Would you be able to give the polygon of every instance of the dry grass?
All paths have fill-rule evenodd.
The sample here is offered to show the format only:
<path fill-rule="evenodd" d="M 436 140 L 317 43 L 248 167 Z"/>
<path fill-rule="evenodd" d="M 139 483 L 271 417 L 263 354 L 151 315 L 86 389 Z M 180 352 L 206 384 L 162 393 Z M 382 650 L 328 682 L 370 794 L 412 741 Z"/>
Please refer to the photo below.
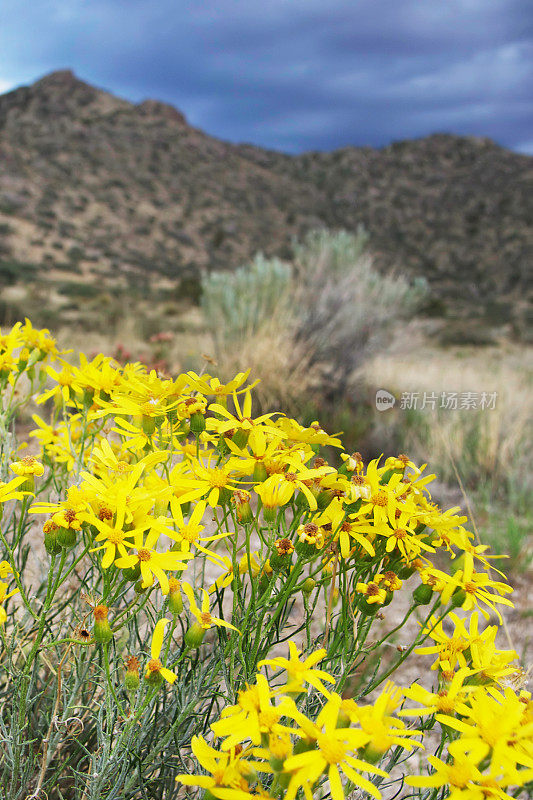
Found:
<path fill-rule="evenodd" d="M 390 350 L 376 357 L 364 367 L 363 377 L 367 385 L 390 390 L 397 398 L 396 409 L 379 414 L 378 423 L 384 427 L 403 427 L 405 434 L 405 442 L 414 454 L 425 459 L 446 478 L 454 482 L 452 459 L 456 463 L 463 479 L 468 483 L 475 478 L 489 480 L 496 491 L 499 483 L 508 487 L 512 484 L 524 490 L 530 489 L 533 461 L 529 445 L 533 415 L 533 348 L 506 343 L 499 346 L 485 349 L 464 347 L 445 350 L 434 347 L 407 330 L 404 337 L 398 337 Z M 402 392 L 436 393 L 453 392 L 497 392 L 496 407 L 492 410 L 423 410 L 408 412 L 397 407 Z"/>
<path fill-rule="evenodd" d="M 270 411 L 282 408 L 302 408 L 306 400 L 310 400 L 319 381 L 318 367 L 311 366 L 309 353 L 303 342 L 296 343 L 288 320 L 278 318 L 263 323 L 258 330 L 252 331 L 237 344 L 227 346 L 225 350 L 219 351 L 217 371 L 222 380 L 228 380 L 238 372 L 250 368 L 250 380 L 260 378 L 260 382 L 254 391 L 254 397 L 258 400 L 261 410 Z"/>

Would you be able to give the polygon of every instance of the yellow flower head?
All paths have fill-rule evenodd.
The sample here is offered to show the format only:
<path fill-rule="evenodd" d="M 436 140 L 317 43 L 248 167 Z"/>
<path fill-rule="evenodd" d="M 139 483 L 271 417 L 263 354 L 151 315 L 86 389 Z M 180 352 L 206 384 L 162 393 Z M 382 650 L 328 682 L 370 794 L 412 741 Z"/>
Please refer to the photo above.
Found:
<path fill-rule="evenodd" d="M 27 456 L 20 460 L 15 462 L 10 465 L 11 470 L 18 476 L 23 477 L 34 476 L 41 477 L 44 473 L 44 466 L 33 456 Z"/>
<path fill-rule="evenodd" d="M 297 693 L 305 691 L 305 684 L 309 684 L 323 694 L 327 694 L 327 690 L 323 682 L 334 683 L 335 679 L 325 671 L 315 668 L 316 664 L 323 659 L 326 654 L 326 649 L 319 649 L 303 660 L 300 660 L 301 652 L 293 641 L 289 641 L 289 658 L 279 657 L 259 661 L 258 667 L 265 665 L 275 668 L 285 669 L 288 675 L 288 679 L 283 691 Z"/>

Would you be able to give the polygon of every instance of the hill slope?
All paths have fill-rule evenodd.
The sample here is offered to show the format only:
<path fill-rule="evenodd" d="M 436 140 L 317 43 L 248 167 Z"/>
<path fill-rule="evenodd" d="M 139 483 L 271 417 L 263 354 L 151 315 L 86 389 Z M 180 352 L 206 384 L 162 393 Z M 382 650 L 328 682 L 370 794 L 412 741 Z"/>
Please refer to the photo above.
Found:
<path fill-rule="evenodd" d="M 527 291 L 527 272 L 531 264 L 533 203 L 530 191 L 533 159 L 502 149 L 490 141 L 444 135 L 393 144 L 385 149 L 347 148 L 333 152 L 289 156 L 251 146 L 227 144 L 191 127 L 180 112 L 168 105 L 150 100 L 134 105 L 84 83 L 68 71 L 60 71 L 0 97 L 0 272 L 4 275 L 45 274 L 47 279 L 116 286 L 196 274 L 203 268 L 231 268 L 242 263 L 259 249 L 269 254 L 289 255 L 291 238 L 317 226 L 355 230 L 361 222 L 371 234 L 372 247 L 382 268 L 395 267 L 426 278 L 452 314 L 457 307 L 506 319 L 521 315 Z"/>

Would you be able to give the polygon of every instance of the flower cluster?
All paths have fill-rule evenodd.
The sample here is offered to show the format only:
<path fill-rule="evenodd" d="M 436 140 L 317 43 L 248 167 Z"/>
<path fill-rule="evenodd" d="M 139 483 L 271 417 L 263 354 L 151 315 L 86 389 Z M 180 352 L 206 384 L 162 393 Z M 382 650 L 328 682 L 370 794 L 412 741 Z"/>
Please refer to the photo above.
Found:
<path fill-rule="evenodd" d="M 290 658 L 277 658 L 264 660 L 259 666 L 281 667 L 286 674 L 286 682 L 274 683 L 261 674 L 257 674 L 256 681 L 239 692 L 236 704 L 225 708 L 220 719 L 210 726 L 214 736 L 221 741 L 218 747 L 210 746 L 203 737 L 195 737 L 192 743 L 193 752 L 201 765 L 210 775 L 181 775 L 176 778 L 183 784 L 200 786 L 207 790 L 210 797 L 271 797 L 281 792 L 287 800 L 294 800 L 301 789 L 306 797 L 313 797 L 313 793 L 327 778 L 333 800 L 344 800 L 343 775 L 352 789 L 358 787 L 373 797 L 381 798 L 379 790 L 368 776 L 388 777 L 387 772 L 375 764 L 393 747 L 409 751 L 422 745 L 417 739 L 421 732 L 407 728 L 394 713 L 400 704 L 402 693 L 392 683 L 387 684 L 374 703 L 361 706 L 326 688 L 325 684 L 335 684 L 335 678 L 314 666 L 326 656 L 326 650 L 321 649 L 302 660 L 295 644 L 290 641 Z M 299 710 L 296 701 L 307 690 L 307 686 L 314 687 L 324 703 L 313 713 Z M 237 788 L 231 795 L 227 791 Z"/>
<path fill-rule="evenodd" d="M 2 450 L 0 536 L 0 632 L 30 630 L 13 683 L 18 706 L 9 713 L 23 731 L 29 694 L 28 675 L 44 676 L 53 651 L 60 665 L 73 648 L 91 686 L 102 680 L 108 726 L 124 759 L 136 725 L 150 727 L 150 713 L 178 690 L 180 698 L 166 743 L 174 741 L 181 760 L 180 724 L 190 731 L 192 751 L 206 774 L 180 774 L 181 784 L 203 788 L 207 798 L 313 798 L 327 785 L 334 800 L 357 788 L 375 798 L 413 750 L 423 750 L 425 732 L 441 730 L 438 754 L 427 759 L 433 771 L 407 779 L 415 790 L 450 787 L 451 796 L 467 800 L 508 797 L 533 776 L 533 712 L 529 695 L 514 688 L 522 677 L 514 650 L 499 650 L 497 636 L 502 609 L 512 605 L 505 576 L 494 568 L 488 548 L 477 541 L 459 507 L 442 510 L 430 496 L 431 475 L 403 454 L 364 461 L 360 453 L 344 453 L 340 436 L 327 434 L 317 421 L 306 427 L 280 413 L 254 413 L 253 388 L 246 371 L 224 385 L 214 376 L 192 372 L 169 378 L 138 363 L 120 364 L 108 357 L 67 359 L 46 331 L 35 331 L 29 321 L 0 336 L 1 410 L 6 432 L 22 405 L 33 399 L 40 407 L 31 436 L 34 455 L 21 456 L 11 444 Z M 430 656 L 433 687 L 420 682 L 402 690 L 387 680 L 412 652 L 418 660 Z M 28 591 L 23 574 L 28 557 L 27 536 L 45 567 L 39 591 Z M 394 638 L 410 618 L 418 621 L 410 641 L 399 646 Z M 80 679 L 71 694 L 85 710 L 92 706 Z M 390 620 L 402 596 L 408 609 L 400 623 L 391 627 Z M 43 751 L 39 789 L 54 757 Z M 27 730 L 17 741 L 20 753 L 31 739 Z M 82 763 L 90 744 L 84 743 L 73 762 Z M 71 626 L 65 630 L 64 608 L 73 608 Z M 409 718 L 420 718 L 420 731 L 410 727 Z M 38 690 L 46 693 L 60 671 Z M 290 639 L 288 658 L 279 649 Z M 26 623 L 16 623 L 19 608 Z M 300 633 L 302 652 L 294 643 Z"/>

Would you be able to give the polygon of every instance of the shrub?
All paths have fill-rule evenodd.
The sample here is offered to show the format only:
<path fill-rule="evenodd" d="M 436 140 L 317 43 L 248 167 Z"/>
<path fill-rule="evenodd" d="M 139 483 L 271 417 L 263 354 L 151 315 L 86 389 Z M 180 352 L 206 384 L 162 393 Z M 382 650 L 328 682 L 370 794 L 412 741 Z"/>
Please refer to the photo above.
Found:
<path fill-rule="evenodd" d="M 297 366 L 309 374 L 310 379 L 302 384 L 300 406 L 313 387 L 319 391 L 323 399 L 339 401 L 345 394 L 355 371 L 389 335 L 395 322 L 412 314 L 425 297 L 427 290 L 425 283 L 419 280 L 412 285 L 404 278 L 392 275 L 381 275 L 373 266 L 371 257 L 366 252 L 368 236 L 362 229 L 356 235 L 345 232 L 333 233 L 319 230 L 310 233 L 301 244 L 294 243 L 294 257 L 291 265 L 258 255 L 251 265 L 230 273 L 210 273 L 202 281 L 204 317 L 213 335 L 217 357 L 225 374 L 227 360 L 243 368 L 244 362 L 240 357 L 243 347 L 247 352 L 258 331 L 273 330 L 281 332 L 287 357 L 287 367 L 282 376 L 289 382 L 291 373 Z M 268 363 L 266 375 L 275 375 L 277 370 Z M 265 384 L 263 391 L 268 397 L 270 388 Z M 271 353 L 277 358 L 272 341 Z"/>
<path fill-rule="evenodd" d="M 212 333 L 218 352 L 230 347 L 237 346 L 259 330 L 266 321 L 284 321 L 289 305 L 289 293 L 291 285 L 291 268 L 277 259 L 267 259 L 259 253 L 249 265 L 231 272 L 214 272 L 206 275 L 202 282 L 202 297 L 201 302 L 205 315 L 206 322 Z"/>
<path fill-rule="evenodd" d="M 443 511 L 430 500 L 427 477 L 405 454 L 364 464 L 358 453 L 343 453 L 342 443 L 315 423 L 307 428 L 278 412 L 255 416 L 247 371 L 223 385 L 215 376 L 192 373 L 166 379 L 136 363 L 122 366 L 102 355 L 66 362 L 47 330 L 35 330 L 28 321 L 4 333 L 0 365 L 1 412 L 0 628 L 1 632 L 0 713 L 2 799 L 159 800 L 180 794 L 230 800 L 333 797 L 406 795 L 427 799 L 450 793 L 467 797 L 531 795 L 532 696 L 518 688 L 521 676 L 514 651 L 497 648 L 497 624 L 483 624 L 490 614 L 499 622 L 511 589 L 500 574 L 492 576 L 489 553 L 475 541 L 458 509 Z M 13 434 L 20 414 L 36 394 L 38 406 L 50 403 L 50 422 L 34 414 L 36 454 L 20 455 Z M 414 652 L 422 678 L 405 689 L 391 682 Z M 323 458 L 326 445 L 341 452 L 336 467 Z M 414 756 L 424 747 L 435 748 L 436 756 Z"/>

